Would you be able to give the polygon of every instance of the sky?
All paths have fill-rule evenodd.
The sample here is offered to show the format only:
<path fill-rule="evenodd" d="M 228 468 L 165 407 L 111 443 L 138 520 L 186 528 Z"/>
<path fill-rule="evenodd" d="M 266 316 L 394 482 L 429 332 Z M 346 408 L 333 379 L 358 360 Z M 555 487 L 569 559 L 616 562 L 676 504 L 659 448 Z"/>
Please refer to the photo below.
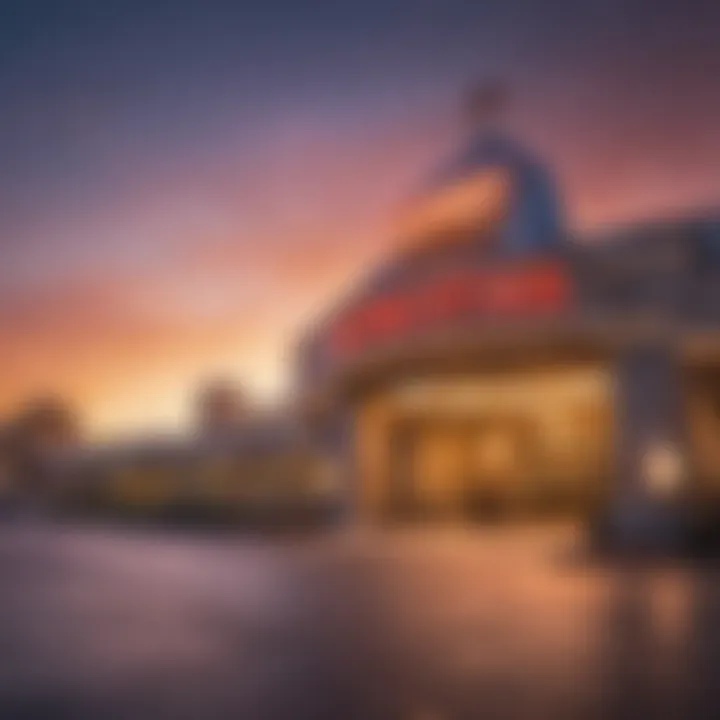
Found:
<path fill-rule="evenodd" d="M 511 92 L 504 119 L 508 130 L 550 163 L 560 184 L 570 226 L 579 230 L 720 206 L 720 3 L 702 0 L 254 0 L 0 0 L 0 418 L 37 393 L 58 392 L 78 407 L 92 435 L 111 436 L 153 429 L 179 430 L 188 421 L 192 393 L 204 379 L 220 375 L 237 380 L 259 397 L 274 398 L 288 389 L 293 340 L 359 274 L 393 246 L 388 220 L 394 210 L 461 139 L 463 97 L 478 79 L 501 78 Z"/>

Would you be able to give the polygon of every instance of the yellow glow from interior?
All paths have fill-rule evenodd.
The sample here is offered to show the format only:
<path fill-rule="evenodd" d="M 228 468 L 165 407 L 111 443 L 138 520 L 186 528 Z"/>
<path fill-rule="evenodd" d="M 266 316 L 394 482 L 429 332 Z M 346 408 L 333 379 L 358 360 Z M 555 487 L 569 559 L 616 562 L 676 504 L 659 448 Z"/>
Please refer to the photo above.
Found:
<path fill-rule="evenodd" d="M 502 407 L 508 410 L 543 407 L 547 408 L 609 395 L 611 388 L 610 375 L 597 369 L 575 369 L 551 370 L 525 374 L 520 378 L 516 375 L 480 378 L 454 378 L 447 380 L 410 381 L 397 388 L 394 393 L 394 399 L 404 409 L 422 411 L 451 410 L 460 411 L 477 411 Z"/>
<path fill-rule="evenodd" d="M 611 421 L 613 374 L 596 365 L 582 365 L 469 376 L 428 377 L 407 382 L 378 394 L 363 407 L 358 418 L 357 435 L 362 511 L 368 518 L 388 507 L 397 476 L 413 484 L 415 499 L 433 514 L 450 515 L 467 501 L 467 488 L 478 487 L 483 492 L 496 488 L 503 502 L 531 503 L 536 496 L 546 494 L 547 502 L 590 503 L 612 465 Z M 396 464 L 398 457 L 413 457 L 410 467 Z M 397 435 L 397 428 L 404 428 L 404 434 Z"/>

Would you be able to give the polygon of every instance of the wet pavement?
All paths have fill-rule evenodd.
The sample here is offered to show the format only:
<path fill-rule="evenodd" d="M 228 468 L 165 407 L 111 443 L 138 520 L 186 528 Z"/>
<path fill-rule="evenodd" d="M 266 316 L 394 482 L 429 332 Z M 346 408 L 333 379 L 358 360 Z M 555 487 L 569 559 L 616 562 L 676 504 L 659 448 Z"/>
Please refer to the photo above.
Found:
<path fill-rule="evenodd" d="M 9 525 L 0 530 L 0 718 L 206 719 L 450 720 L 470 718 L 720 718 L 720 571 L 709 566 L 593 567 L 573 551 L 574 534 L 570 528 L 358 532 L 292 540 L 180 535 L 176 533 Z"/>

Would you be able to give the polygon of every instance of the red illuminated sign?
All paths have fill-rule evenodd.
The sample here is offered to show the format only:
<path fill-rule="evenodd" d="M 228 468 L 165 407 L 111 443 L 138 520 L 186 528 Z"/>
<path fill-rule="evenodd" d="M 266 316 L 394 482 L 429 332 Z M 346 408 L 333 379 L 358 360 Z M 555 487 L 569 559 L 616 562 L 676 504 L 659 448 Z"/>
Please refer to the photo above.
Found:
<path fill-rule="evenodd" d="M 544 261 L 508 268 L 481 268 L 456 270 L 401 290 L 389 292 L 351 310 L 341 318 L 330 335 L 330 351 L 335 358 L 343 358 L 390 339 L 396 339 L 423 329 L 463 318 L 521 315 L 555 312 L 567 307 L 571 299 L 572 284 L 566 269 L 560 263 Z"/>

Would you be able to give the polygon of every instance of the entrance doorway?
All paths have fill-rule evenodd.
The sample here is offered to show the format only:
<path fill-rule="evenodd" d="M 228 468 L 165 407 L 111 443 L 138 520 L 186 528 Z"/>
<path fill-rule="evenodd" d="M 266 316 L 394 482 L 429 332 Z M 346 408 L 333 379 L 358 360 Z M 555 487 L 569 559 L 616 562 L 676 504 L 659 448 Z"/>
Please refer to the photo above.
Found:
<path fill-rule="evenodd" d="M 527 502 L 535 445 L 532 424 L 522 417 L 496 417 L 461 421 L 448 419 L 425 422 L 410 421 L 399 423 L 395 430 L 393 467 L 391 471 L 390 514 L 396 518 L 435 520 L 454 520 L 463 518 L 485 520 L 497 520 L 522 514 Z"/>
<path fill-rule="evenodd" d="M 490 376 L 429 378 L 398 386 L 377 396 L 363 407 L 358 424 L 359 495 L 366 517 L 450 521 L 464 520 L 493 521 L 545 517 L 580 517 L 588 515 L 602 502 L 613 467 L 612 377 L 600 367 L 546 369 Z"/>

